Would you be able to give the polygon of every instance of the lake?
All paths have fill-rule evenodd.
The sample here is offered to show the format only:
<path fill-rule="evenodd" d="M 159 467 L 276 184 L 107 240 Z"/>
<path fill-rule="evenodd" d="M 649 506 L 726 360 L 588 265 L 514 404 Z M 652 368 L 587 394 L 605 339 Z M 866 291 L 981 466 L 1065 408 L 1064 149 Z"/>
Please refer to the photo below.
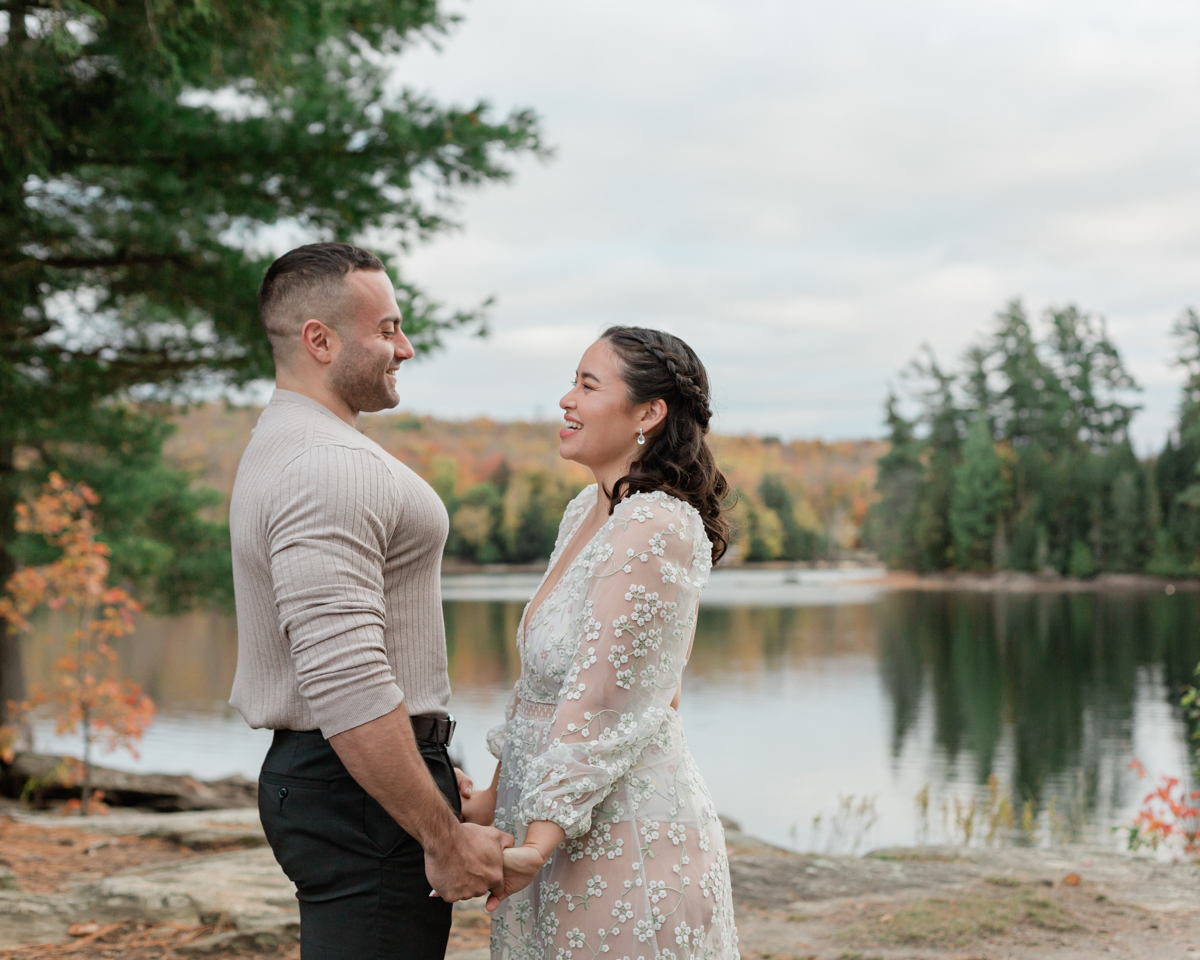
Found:
<path fill-rule="evenodd" d="M 988 779 L 1037 825 L 1035 843 L 1055 838 L 1115 843 L 1111 828 L 1129 820 L 1149 787 L 1128 768 L 1135 757 L 1151 772 L 1186 777 L 1189 763 L 1177 694 L 1200 659 L 1200 593 L 1006 594 L 888 590 L 866 581 L 872 571 L 715 571 L 704 600 L 680 710 L 690 745 L 720 810 L 756 836 L 797 849 L 845 851 L 962 837 L 964 812 L 988 797 Z M 140 761 L 115 753 L 99 760 L 121 768 L 193 774 L 208 780 L 235 773 L 254 778 L 271 735 L 250 729 L 225 702 L 236 665 L 236 627 L 232 618 L 211 613 L 171 618 L 145 616 L 120 650 L 125 669 L 156 700 L 161 712 L 147 734 Z M 493 762 L 484 749 L 484 733 L 499 717 L 518 670 L 513 639 L 522 608 L 539 580 L 533 575 L 446 576 L 443 587 L 457 733 L 453 750 L 473 777 L 490 779 Z M 74 752 L 74 743 L 40 722 L 35 728 L 38 750 Z M 27 664 L 32 679 L 44 676 L 51 662 L 46 646 L 30 641 Z M 915 798 L 925 789 L 928 802 L 923 816 Z"/>

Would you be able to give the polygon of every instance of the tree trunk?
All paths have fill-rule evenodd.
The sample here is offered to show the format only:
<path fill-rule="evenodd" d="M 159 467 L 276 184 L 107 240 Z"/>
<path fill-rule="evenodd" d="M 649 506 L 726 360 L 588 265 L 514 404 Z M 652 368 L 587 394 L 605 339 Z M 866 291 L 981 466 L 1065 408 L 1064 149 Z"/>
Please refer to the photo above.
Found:
<path fill-rule="evenodd" d="M 25 18 L 27 8 L 26 4 L 17 3 L 9 11 L 10 18 L 9 33 L 9 41 L 15 43 L 24 43 L 27 39 L 27 32 Z"/>
<path fill-rule="evenodd" d="M 1006 518 L 1004 513 L 1000 511 L 997 518 L 992 547 L 992 566 L 994 571 L 1002 570 L 1007 566 L 1008 552 L 1006 524 Z"/>
<path fill-rule="evenodd" d="M 0 591 L 15 569 L 15 561 L 8 549 L 15 538 L 15 513 L 17 486 L 14 465 L 14 451 L 11 443 L 0 440 Z M 21 702 L 27 695 L 22 656 L 21 636 L 4 618 L 0 618 L 0 723 L 12 722 L 12 717 L 8 705 L 10 701 Z M 28 727 L 22 721 L 18 738 L 18 749 L 31 749 Z"/>

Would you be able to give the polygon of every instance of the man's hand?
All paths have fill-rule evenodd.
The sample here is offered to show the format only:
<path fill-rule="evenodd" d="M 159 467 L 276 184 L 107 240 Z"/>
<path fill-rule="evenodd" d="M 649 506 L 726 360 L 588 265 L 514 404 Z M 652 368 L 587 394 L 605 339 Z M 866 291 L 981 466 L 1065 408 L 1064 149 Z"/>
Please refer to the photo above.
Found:
<path fill-rule="evenodd" d="M 435 852 L 427 848 L 425 852 L 426 875 L 436 895 L 449 902 L 474 898 L 490 893 L 499 897 L 504 885 L 504 870 L 503 851 L 513 846 L 514 837 L 493 828 L 470 823 L 459 824 L 450 844 Z"/>

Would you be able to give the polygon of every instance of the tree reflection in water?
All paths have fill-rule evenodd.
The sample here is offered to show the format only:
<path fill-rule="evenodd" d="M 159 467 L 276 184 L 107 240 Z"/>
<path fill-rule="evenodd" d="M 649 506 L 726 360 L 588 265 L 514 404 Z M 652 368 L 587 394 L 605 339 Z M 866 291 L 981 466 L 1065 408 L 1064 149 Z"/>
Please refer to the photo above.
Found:
<path fill-rule="evenodd" d="M 997 752 L 1006 736 L 1011 737 L 1011 768 L 1008 786 L 1018 803 L 1031 799 L 1040 807 L 1056 796 L 1061 803 L 1080 790 L 1087 811 L 1121 805 L 1116 792 L 1124 779 L 1112 769 L 1113 762 L 1131 754 L 1136 686 L 1147 679 L 1160 684 L 1177 714 L 1179 697 L 1200 658 L 1200 598 L 1195 594 L 1018 594 L 899 592 L 888 595 L 876 607 L 879 670 L 891 700 L 893 717 L 892 754 L 897 758 L 918 724 L 925 696 L 932 697 L 934 741 L 949 763 L 968 750 L 981 785 L 997 767 Z"/>

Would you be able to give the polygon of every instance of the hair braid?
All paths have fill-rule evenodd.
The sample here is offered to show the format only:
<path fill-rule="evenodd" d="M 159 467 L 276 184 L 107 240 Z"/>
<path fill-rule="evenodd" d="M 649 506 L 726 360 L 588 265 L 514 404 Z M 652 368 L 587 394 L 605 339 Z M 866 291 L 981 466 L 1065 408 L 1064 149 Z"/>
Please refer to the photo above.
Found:
<path fill-rule="evenodd" d="M 646 348 L 666 369 L 674 379 L 678 392 L 688 403 L 702 427 L 707 428 L 712 415 L 707 394 L 695 382 L 689 375 L 682 370 L 678 356 L 653 343 L 647 343 Z"/>
<path fill-rule="evenodd" d="M 691 504 L 699 513 L 712 546 L 714 561 L 719 560 L 728 546 L 730 534 L 729 523 L 723 515 L 729 487 L 705 438 L 712 415 L 707 374 L 697 355 L 684 341 L 664 332 L 638 327 L 617 326 L 607 329 L 601 336 L 616 352 L 630 403 L 637 404 L 659 399 L 665 400 L 668 415 L 646 437 L 646 444 L 626 475 L 616 481 L 610 494 L 610 507 L 633 493 L 662 491 Z"/>

